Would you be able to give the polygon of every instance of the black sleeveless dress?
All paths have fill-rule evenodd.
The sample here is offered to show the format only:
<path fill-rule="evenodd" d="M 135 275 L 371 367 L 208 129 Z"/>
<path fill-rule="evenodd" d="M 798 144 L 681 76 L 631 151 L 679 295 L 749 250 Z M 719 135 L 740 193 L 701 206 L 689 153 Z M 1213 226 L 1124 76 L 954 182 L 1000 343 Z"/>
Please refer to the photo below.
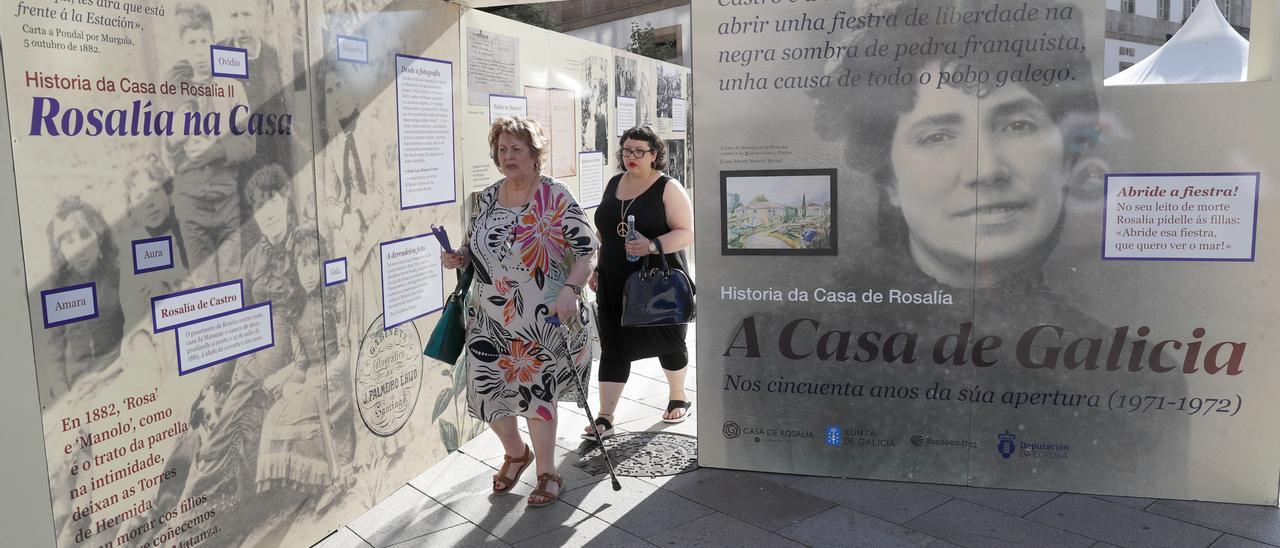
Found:
<path fill-rule="evenodd" d="M 610 180 L 604 192 L 600 206 L 595 211 L 594 220 L 602 238 L 598 266 L 598 320 L 602 349 L 601 360 L 606 362 L 621 360 L 631 361 L 659 356 L 678 351 L 686 347 L 687 326 L 621 327 L 622 298 L 626 279 L 644 265 L 646 258 L 633 262 L 626 260 L 625 238 L 617 233 L 617 225 L 623 219 L 622 210 L 635 217 L 637 233 L 649 240 L 672 231 L 666 217 L 663 195 L 670 177 L 663 175 L 632 202 L 625 203 L 616 197 L 622 173 Z M 667 263 L 688 273 L 687 262 L 684 251 L 666 254 Z M 659 257 L 651 256 L 648 260 L 656 263 Z"/>

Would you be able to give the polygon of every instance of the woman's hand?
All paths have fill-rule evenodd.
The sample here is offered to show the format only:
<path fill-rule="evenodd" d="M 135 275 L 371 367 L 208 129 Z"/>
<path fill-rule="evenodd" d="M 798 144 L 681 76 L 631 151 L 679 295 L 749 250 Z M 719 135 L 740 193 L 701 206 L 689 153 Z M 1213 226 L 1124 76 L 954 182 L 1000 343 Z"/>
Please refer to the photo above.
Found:
<path fill-rule="evenodd" d="M 467 248 L 459 248 L 456 252 L 452 253 L 441 251 L 441 259 L 443 266 L 447 269 L 455 269 L 466 265 L 469 260 L 469 254 Z"/>
<path fill-rule="evenodd" d="M 631 256 L 640 256 L 642 257 L 650 254 L 649 250 L 650 240 L 638 235 L 637 234 L 637 239 L 625 242 L 625 249 L 627 254 Z"/>
<path fill-rule="evenodd" d="M 572 288 L 564 287 L 561 291 L 555 302 L 555 312 L 557 317 L 563 322 L 570 318 L 576 317 L 577 311 L 577 298 Z"/>
<path fill-rule="evenodd" d="M 598 292 L 598 282 L 599 280 L 598 271 L 593 270 L 588 282 L 588 285 L 592 292 Z"/>

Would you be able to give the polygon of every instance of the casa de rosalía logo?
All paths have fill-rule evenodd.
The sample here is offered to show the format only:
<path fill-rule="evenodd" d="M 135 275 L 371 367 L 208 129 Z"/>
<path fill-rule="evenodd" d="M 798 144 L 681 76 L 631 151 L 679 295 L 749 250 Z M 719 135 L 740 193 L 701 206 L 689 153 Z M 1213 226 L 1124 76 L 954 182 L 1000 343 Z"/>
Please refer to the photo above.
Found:
<path fill-rule="evenodd" d="M 742 435 L 750 436 L 756 442 L 766 441 L 777 442 L 805 439 L 815 439 L 814 431 L 785 427 L 749 425 L 742 426 L 731 420 L 723 423 L 722 433 L 726 439 L 734 439 Z"/>

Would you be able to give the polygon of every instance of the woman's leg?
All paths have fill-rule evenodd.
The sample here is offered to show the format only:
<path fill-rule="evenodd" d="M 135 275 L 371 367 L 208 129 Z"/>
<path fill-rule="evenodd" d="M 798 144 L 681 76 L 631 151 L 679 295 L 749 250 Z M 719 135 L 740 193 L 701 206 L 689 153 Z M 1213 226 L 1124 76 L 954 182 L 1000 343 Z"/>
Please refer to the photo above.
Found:
<path fill-rule="evenodd" d="M 687 348 L 682 350 L 661 356 L 659 359 L 669 386 L 669 400 L 688 401 L 684 385 L 687 373 L 688 355 Z M 686 413 L 686 409 L 675 409 L 663 415 L 663 419 L 674 419 L 678 418 Z"/>
<path fill-rule="evenodd" d="M 600 393 L 600 409 L 599 414 L 608 416 L 611 420 L 613 416 L 625 387 L 625 381 L 617 382 L 607 382 L 603 381 L 599 383 Z"/>
<path fill-rule="evenodd" d="M 525 444 L 519 432 L 515 416 L 506 416 L 488 423 L 502 443 L 506 456 L 517 459 L 525 456 Z M 499 489 L 503 489 L 517 479 L 513 477 L 518 468 L 512 465 L 508 471 L 508 475 L 500 480 L 500 484 L 495 486 Z M 535 456 L 540 456 L 541 452 L 536 447 L 536 441 L 534 450 Z"/>
<path fill-rule="evenodd" d="M 626 383 L 629 377 L 631 362 L 627 360 L 602 358 L 599 367 L 598 375 L 600 396 L 598 415 L 613 423 L 615 416 L 615 412 Z M 584 430 L 589 433 L 592 425 L 590 425 Z"/>
<path fill-rule="evenodd" d="M 535 468 L 537 474 L 556 474 L 555 451 L 555 442 L 558 419 L 544 420 L 533 418 L 527 418 L 527 422 L 531 436 L 533 448 L 535 455 Z M 545 489 L 552 494 L 558 494 L 559 488 L 555 482 L 549 482 Z M 530 496 L 530 503 L 537 503 L 545 502 L 544 497 Z"/>
<path fill-rule="evenodd" d="M 514 458 L 518 458 L 524 454 L 524 450 L 525 444 L 520 434 L 515 416 L 504 416 L 488 424 L 498 437 L 502 443 L 506 454 Z"/>

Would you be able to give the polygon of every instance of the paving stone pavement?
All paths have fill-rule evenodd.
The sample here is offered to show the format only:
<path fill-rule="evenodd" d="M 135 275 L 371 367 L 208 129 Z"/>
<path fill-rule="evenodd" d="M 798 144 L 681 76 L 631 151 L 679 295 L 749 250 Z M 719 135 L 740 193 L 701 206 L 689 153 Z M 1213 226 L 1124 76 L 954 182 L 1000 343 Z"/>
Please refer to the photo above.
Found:
<path fill-rule="evenodd" d="M 800 476 L 702 468 L 682 475 L 656 478 L 620 478 L 624 491 L 614 493 L 604 475 L 592 477 L 571 465 L 580 446 L 581 411 L 567 404 L 556 451 L 567 483 L 561 500 L 546 508 L 527 508 L 524 501 L 536 481 L 529 470 L 509 496 L 489 496 L 490 477 L 501 463 L 502 447 L 489 430 L 429 469 L 362 516 L 316 545 L 320 548 L 499 546 L 589 546 L 648 547 L 674 545 L 701 546 L 826 546 L 1111 547 L 1194 547 L 1235 548 L 1280 546 L 1280 508 L 1196 502 Z M 696 427 L 697 403 L 687 422 L 672 426 L 661 422 L 662 376 L 655 359 L 653 364 L 639 362 L 633 367 L 638 389 L 625 392 L 616 427 L 622 431 L 663 430 L 693 435 Z"/>

